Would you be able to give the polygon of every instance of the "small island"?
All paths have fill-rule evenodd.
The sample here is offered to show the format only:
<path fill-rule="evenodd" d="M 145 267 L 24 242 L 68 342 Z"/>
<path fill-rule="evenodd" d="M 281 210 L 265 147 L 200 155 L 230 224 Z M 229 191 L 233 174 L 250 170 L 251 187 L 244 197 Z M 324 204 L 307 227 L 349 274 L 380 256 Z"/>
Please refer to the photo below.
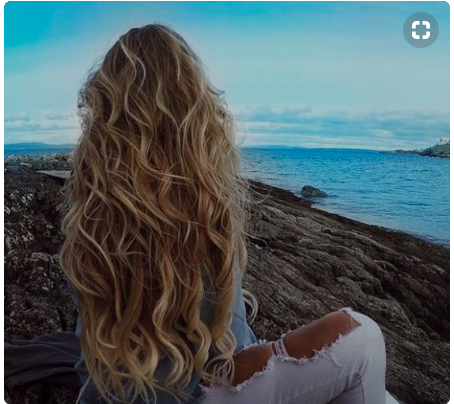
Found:
<path fill-rule="evenodd" d="M 396 150 L 393 152 L 400 154 L 415 154 L 423 156 L 435 157 L 446 158 L 450 158 L 450 139 L 440 139 L 440 141 L 435 145 L 431 147 L 425 149 L 417 150 Z"/>

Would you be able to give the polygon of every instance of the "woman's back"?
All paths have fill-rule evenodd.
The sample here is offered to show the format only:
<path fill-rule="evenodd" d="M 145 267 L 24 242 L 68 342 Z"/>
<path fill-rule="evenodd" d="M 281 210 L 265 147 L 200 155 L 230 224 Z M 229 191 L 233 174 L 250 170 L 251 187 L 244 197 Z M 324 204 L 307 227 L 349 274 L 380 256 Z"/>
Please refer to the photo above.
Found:
<path fill-rule="evenodd" d="M 60 264 L 72 284 L 79 308 L 79 335 L 87 373 L 103 399 L 130 402 L 137 398 L 147 401 L 160 391 L 184 398 L 184 392 L 192 390 L 198 375 L 215 382 L 216 376 L 206 370 L 213 366 L 219 371 L 232 368 L 235 349 L 253 335 L 242 331 L 246 324 L 236 327 L 234 311 L 237 273 L 244 273 L 246 262 L 244 227 L 246 218 L 247 184 L 238 174 L 239 153 L 236 147 L 233 120 L 219 92 L 209 83 L 200 61 L 182 37 L 168 27 L 154 24 L 131 29 L 112 46 L 98 67 L 91 71 L 80 93 L 79 105 L 83 133 L 74 151 L 74 172 L 64 187 L 71 207 L 62 224 L 62 230 L 66 237 L 60 253 Z M 208 289 L 213 292 L 210 304 L 210 322 L 205 321 L 208 307 L 203 304 Z M 240 339 L 229 329 L 232 324 Z"/>
<path fill-rule="evenodd" d="M 247 323 L 247 315 L 245 302 L 242 291 L 242 276 L 237 268 L 238 274 L 236 284 L 235 297 L 231 329 L 236 338 L 236 344 L 235 353 L 249 346 L 259 343 L 254 333 Z M 194 371 L 190 382 L 185 391 L 194 398 L 194 403 L 198 403 L 206 394 L 199 384 L 201 381 L 201 376 Z M 205 294 L 202 304 L 201 314 L 203 321 L 208 324 L 211 322 L 212 314 L 213 293 L 209 292 Z M 94 385 L 90 384 L 88 388 L 83 393 L 81 400 L 82 404 L 86 403 L 105 402 L 100 398 Z M 157 380 L 163 380 L 171 368 L 171 364 L 168 358 L 161 362 L 156 373 Z M 76 368 L 81 380 L 86 380 L 88 373 L 83 354 Z M 159 392 L 157 398 L 157 403 L 178 403 L 175 398 L 163 392 Z M 78 304 L 77 297 L 74 291 L 74 287 L 68 282 L 72 297 L 76 307 Z M 80 338 L 80 334 L 82 325 L 80 316 L 78 318 L 76 332 L 76 336 Z M 211 349 L 209 358 L 214 357 L 214 353 Z"/>

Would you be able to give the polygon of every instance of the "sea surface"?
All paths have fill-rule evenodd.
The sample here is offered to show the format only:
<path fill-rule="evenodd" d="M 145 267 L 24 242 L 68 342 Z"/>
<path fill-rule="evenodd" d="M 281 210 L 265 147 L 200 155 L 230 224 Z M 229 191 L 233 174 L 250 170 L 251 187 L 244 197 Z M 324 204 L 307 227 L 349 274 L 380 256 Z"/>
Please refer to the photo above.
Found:
<path fill-rule="evenodd" d="M 450 211 L 449 201 L 450 185 L 449 159 L 434 158 L 408 154 L 400 154 L 363 150 L 330 149 L 276 148 L 242 148 L 242 173 L 248 178 L 286 189 L 300 196 L 301 188 L 305 185 L 312 185 L 328 193 L 329 197 L 315 199 L 314 207 L 367 223 L 405 232 L 436 243 L 449 247 L 450 241 L 449 227 Z M 41 155 L 71 152 L 74 147 L 6 150 L 4 155 L 19 154 Z"/>
<path fill-rule="evenodd" d="M 450 217 L 449 197 L 450 193 L 450 160 L 446 159 L 363 150 L 282 148 L 242 148 L 242 172 L 248 178 L 286 189 L 300 196 L 301 188 L 305 185 L 311 185 L 328 193 L 328 198 L 316 198 L 314 207 L 366 223 L 402 231 L 448 247 L 450 243 L 449 221 Z"/>
<path fill-rule="evenodd" d="M 70 152 L 74 150 L 74 147 L 59 147 L 45 148 L 39 147 L 41 148 L 15 148 L 17 149 L 12 148 L 4 149 L 4 156 L 17 155 L 42 155 L 61 154 L 65 154 Z"/>

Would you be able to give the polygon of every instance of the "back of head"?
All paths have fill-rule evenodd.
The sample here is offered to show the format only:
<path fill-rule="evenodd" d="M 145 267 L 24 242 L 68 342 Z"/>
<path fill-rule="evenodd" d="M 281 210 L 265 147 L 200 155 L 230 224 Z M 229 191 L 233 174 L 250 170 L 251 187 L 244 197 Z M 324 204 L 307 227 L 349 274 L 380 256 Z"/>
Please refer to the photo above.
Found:
<path fill-rule="evenodd" d="M 162 389 L 178 395 L 189 382 L 193 369 L 209 379 L 204 370 L 212 361 L 231 368 L 235 342 L 229 328 L 235 283 L 234 262 L 237 258 L 243 272 L 246 261 L 244 234 L 246 187 L 238 175 L 239 157 L 234 141 L 233 121 L 219 93 L 207 80 L 200 61 L 182 37 L 168 27 L 154 24 L 130 30 L 113 45 L 97 68 L 91 71 L 80 93 L 79 107 L 83 132 L 74 154 L 74 174 L 64 186 L 71 207 L 63 221 L 62 229 L 66 236 L 61 252 L 61 266 L 75 287 L 80 304 L 79 311 L 83 325 L 81 340 L 89 373 L 98 390 L 105 397 L 131 403 L 131 397 Z M 200 317 L 201 300 L 209 287 L 215 292 L 212 324 L 205 324 Z M 175 365 L 163 385 L 155 383 L 153 376 L 160 360 L 166 354 Z M 214 346 L 220 356 L 207 363 L 209 346 Z M 121 381 L 130 380 L 130 391 L 125 391 Z M 196 348 L 195 354 L 188 348 L 188 339 Z"/>

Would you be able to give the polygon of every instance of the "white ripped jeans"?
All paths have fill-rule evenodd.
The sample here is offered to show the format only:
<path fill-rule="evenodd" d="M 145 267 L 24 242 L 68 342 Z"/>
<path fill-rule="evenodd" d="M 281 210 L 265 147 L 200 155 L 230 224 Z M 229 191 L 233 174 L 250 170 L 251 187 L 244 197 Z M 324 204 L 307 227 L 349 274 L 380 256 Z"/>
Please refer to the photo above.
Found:
<path fill-rule="evenodd" d="M 259 343 L 272 344 L 274 351 L 263 370 L 254 374 L 251 378 L 235 386 L 231 386 L 225 377 L 222 385 L 213 387 L 203 387 L 205 394 L 202 404 L 329 404 L 394 404 L 398 403 L 385 389 L 386 355 L 384 339 L 380 328 L 371 318 L 348 307 L 340 309 L 346 312 L 361 325 L 340 336 L 335 342 L 319 351 L 311 358 L 294 358 L 288 354 L 283 343 L 283 337 L 289 332 L 282 334 L 280 340 L 269 342 L 263 339 Z"/>

